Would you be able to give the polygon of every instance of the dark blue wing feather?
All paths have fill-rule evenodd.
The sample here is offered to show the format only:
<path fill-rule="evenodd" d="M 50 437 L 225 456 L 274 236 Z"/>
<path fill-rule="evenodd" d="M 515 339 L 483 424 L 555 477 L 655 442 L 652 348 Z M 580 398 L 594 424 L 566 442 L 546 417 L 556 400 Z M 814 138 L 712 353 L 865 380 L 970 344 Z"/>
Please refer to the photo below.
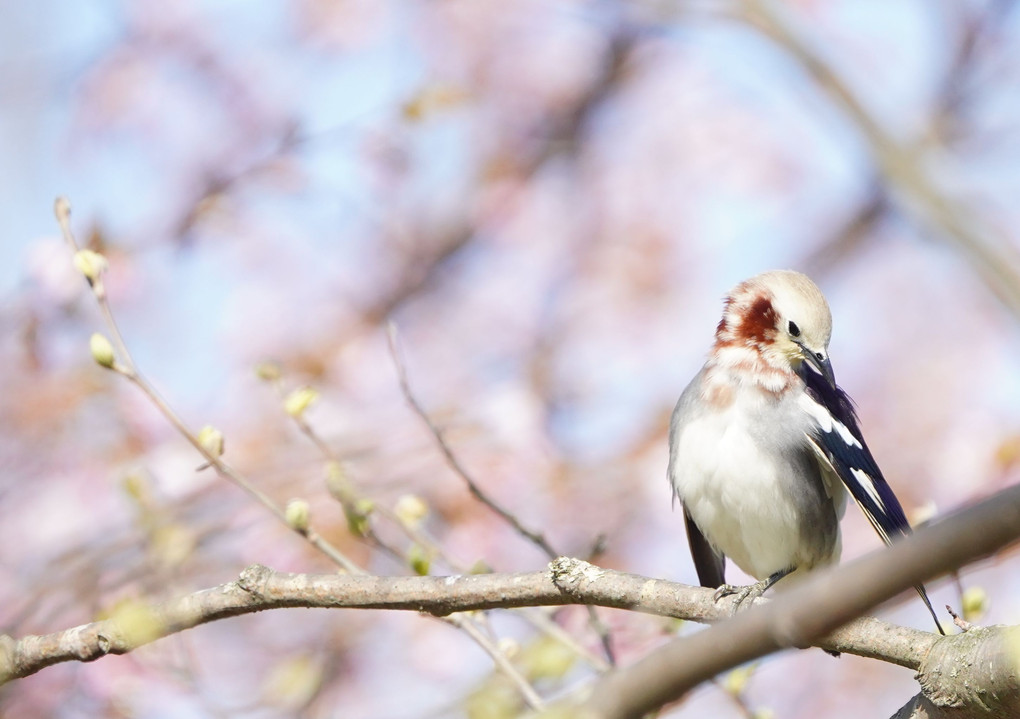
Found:
<path fill-rule="evenodd" d="M 909 534 L 911 530 L 901 505 L 883 476 L 864 439 L 857 420 L 855 408 L 846 393 L 838 387 L 833 387 L 821 376 L 809 371 L 803 374 L 807 387 L 807 393 L 853 436 L 857 443 L 847 442 L 835 424 L 827 431 L 820 427 L 813 438 L 827 456 L 843 482 L 875 528 L 887 543 L 899 535 Z"/>
<path fill-rule="evenodd" d="M 809 370 L 800 374 L 806 384 L 808 397 L 819 405 L 819 415 L 828 415 L 819 422 L 812 439 L 825 456 L 883 540 L 887 543 L 911 533 L 911 529 L 901 505 L 880 471 L 863 437 L 852 401 L 842 389 L 830 385 L 821 375 Z M 931 604 L 923 585 L 916 585 L 916 590 L 935 621 L 940 633 L 945 633 Z"/>

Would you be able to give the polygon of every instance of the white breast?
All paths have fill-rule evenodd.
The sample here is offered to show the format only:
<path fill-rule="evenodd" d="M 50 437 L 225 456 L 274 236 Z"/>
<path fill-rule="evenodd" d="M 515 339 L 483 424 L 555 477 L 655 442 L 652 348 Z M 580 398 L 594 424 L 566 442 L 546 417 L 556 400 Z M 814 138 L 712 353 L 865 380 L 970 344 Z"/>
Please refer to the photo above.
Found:
<path fill-rule="evenodd" d="M 703 412 L 690 411 L 679 404 L 673 429 L 670 477 L 679 498 L 708 541 L 750 575 L 761 580 L 778 571 L 793 567 L 804 569 L 839 558 L 838 510 L 845 504 L 845 496 L 826 486 L 805 433 L 810 420 L 791 402 L 781 402 L 755 388 L 740 387 L 727 408 Z"/>

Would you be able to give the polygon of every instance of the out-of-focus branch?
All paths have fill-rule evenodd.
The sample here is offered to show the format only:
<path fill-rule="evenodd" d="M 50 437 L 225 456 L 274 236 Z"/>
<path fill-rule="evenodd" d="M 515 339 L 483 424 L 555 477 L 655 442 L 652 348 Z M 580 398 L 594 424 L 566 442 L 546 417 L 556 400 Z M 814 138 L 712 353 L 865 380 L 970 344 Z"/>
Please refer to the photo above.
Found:
<path fill-rule="evenodd" d="M 967 135 L 964 120 L 968 104 L 973 104 L 973 94 L 982 58 L 995 43 L 998 29 L 1015 6 L 1015 0 L 992 0 L 979 8 L 962 4 L 945 6 L 942 11 L 950 17 L 944 18 L 944 25 L 956 31 L 956 42 L 953 60 L 941 81 L 941 88 L 934 100 L 930 124 L 933 138 L 950 146 Z"/>
<path fill-rule="evenodd" d="M 879 183 L 875 181 L 870 192 L 856 208 L 853 213 L 822 242 L 818 246 L 816 250 L 802 260 L 800 267 L 808 274 L 814 276 L 824 275 L 843 264 L 847 258 L 857 251 L 872 236 L 875 229 L 890 208 L 885 188 Z"/>
<path fill-rule="evenodd" d="M 542 533 L 528 528 L 511 512 L 503 507 L 486 493 L 462 464 L 446 441 L 440 429 L 433 421 L 412 391 L 403 359 L 400 353 L 399 340 L 396 325 L 391 322 L 388 327 L 388 338 L 390 351 L 395 365 L 401 390 L 407 402 L 428 428 L 451 469 L 463 480 L 470 494 L 496 514 L 519 534 L 542 550 L 550 560 L 558 555 Z M 589 624 L 599 637 L 609 663 L 616 664 L 608 629 L 598 616 L 593 607 L 589 607 Z"/>
<path fill-rule="evenodd" d="M 906 589 L 987 556 L 1020 539 L 1020 486 L 1014 486 L 925 528 L 885 549 L 845 565 L 820 571 L 757 610 L 744 612 L 703 632 L 671 642 L 626 668 L 603 676 L 584 707 L 590 717 L 602 719 L 636 717 L 683 696 L 689 690 L 725 670 L 780 649 L 809 646 L 824 635 Z M 1012 703 L 1013 717 L 1020 711 L 1020 691 L 1013 656 L 1004 650 L 995 675 L 997 694 Z M 936 685 L 973 681 L 970 673 L 954 663 L 958 674 L 951 676 L 951 666 L 932 667 L 946 675 L 931 678 Z M 938 641 L 962 641 L 958 635 L 936 640 L 920 649 L 923 659 Z M 838 642 L 831 642 L 825 648 L 842 650 Z M 934 698 L 929 686 L 925 686 L 927 696 Z"/>
<path fill-rule="evenodd" d="M 899 144 L 883 129 L 841 79 L 782 17 L 769 0 L 742 0 L 743 19 L 761 31 L 793 56 L 816 82 L 841 105 L 847 117 L 863 135 L 883 180 L 893 191 L 892 196 L 908 214 L 930 226 L 967 258 L 997 297 L 1015 316 L 1020 317 L 1020 255 L 1010 243 L 990 235 L 967 207 L 945 192 L 928 176 L 923 153 L 916 148 Z"/>
<path fill-rule="evenodd" d="M 137 386 L 170 423 L 206 460 L 205 466 L 214 468 L 219 475 L 233 482 L 290 528 L 339 566 L 351 574 L 366 575 L 365 571 L 309 526 L 307 514 L 300 520 L 292 519 L 285 510 L 238 472 L 222 460 L 222 436 L 219 437 L 219 447 L 215 448 L 203 441 L 200 434 L 193 433 L 172 408 L 140 373 L 132 358 L 120 332 L 109 304 L 102 279 L 105 263 L 94 257 L 83 260 L 85 277 L 100 308 L 119 354 L 119 359 L 110 347 L 108 356 L 95 359 L 107 368 L 120 374 Z M 442 620 L 463 630 L 474 639 L 518 688 L 530 708 L 540 710 L 544 705 L 537 693 L 524 676 L 508 662 L 501 649 L 464 617 L 442 617 Z M 77 260 L 81 254 L 70 224 L 70 203 L 64 198 L 58 198 L 55 204 L 55 213 L 65 240 L 74 252 Z M 303 418 L 301 412 L 295 410 L 293 416 L 302 430 L 332 459 L 336 457 Z M 149 622 L 145 633 L 153 626 L 160 626 L 160 622 Z M 103 638 L 99 637 L 97 646 L 101 647 Z M 389 548 L 379 540 L 380 547 Z"/>
<path fill-rule="evenodd" d="M 446 441 L 440 428 L 436 426 L 411 389 L 405 365 L 400 353 L 396 326 L 391 322 L 388 327 L 388 338 L 390 351 L 397 371 L 400 387 L 405 399 L 414 412 L 426 425 L 447 462 L 448 466 L 459 476 L 472 496 L 496 514 L 519 534 L 544 552 L 548 558 L 553 559 L 558 555 L 541 532 L 527 528 L 513 513 L 503 507 L 484 490 L 462 464 Z"/>
<path fill-rule="evenodd" d="M 358 503 L 367 501 L 373 507 L 371 515 L 380 515 L 402 531 L 414 545 L 424 548 L 430 556 L 440 557 L 453 572 L 471 574 L 473 568 L 462 565 L 452 558 L 441 545 L 425 532 L 419 523 L 412 521 L 373 498 L 367 497 L 350 482 L 332 477 L 328 482 L 331 495 L 343 505 L 345 513 L 358 513 Z M 489 640 L 474 624 L 479 623 L 489 629 L 485 614 L 478 612 L 469 618 L 455 616 L 442 618 L 463 630 L 476 640 L 491 657 L 498 667 L 511 678 L 532 707 L 541 706 L 541 702 L 528 682 L 508 661 L 497 645 Z M 556 639 L 597 670 L 604 671 L 609 668 L 606 662 L 586 649 L 539 610 L 533 610 L 521 615 L 540 631 Z M 341 457 L 317 431 L 302 412 L 287 413 L 299 429 L 318 449 L 329 462 L 329 473 L 343 474 Z M 401 562 L 407 562 L 407 555 L 386 542 L 373 528 L 370 517 L 366 516 L 358 526 L 359 532 L 375 546 Z M 272 368 L 265 377 L 272 383 L 285 408 L 288 396 L 281 382 L 278 369 Z"/>
<path fill-rule="evenodd" d="M 364 571 L 338 549 L 309 527 L 296 527 L 289 521 L 283 508 L 234 469 L 222 460 L 220 453 L 212 450 L 187 425 L 137 369 L 112 313 L 99 270 L 94 276 L 86 275 L 89 286 L 98 304 L 119 355 L 111 358 L 104 366 L 123 376 L 142 391 L 170 424 L 179 432 L 220 476 L 232 482 L 282 522 L 299 534 L 310 544 L 348 572 L 359 573 Z M 55 201 L 55 214 L 65 240 L 77 257 L 80 249 L 70 225 L 71 208 L 68 199 L 61 197 Z"/>

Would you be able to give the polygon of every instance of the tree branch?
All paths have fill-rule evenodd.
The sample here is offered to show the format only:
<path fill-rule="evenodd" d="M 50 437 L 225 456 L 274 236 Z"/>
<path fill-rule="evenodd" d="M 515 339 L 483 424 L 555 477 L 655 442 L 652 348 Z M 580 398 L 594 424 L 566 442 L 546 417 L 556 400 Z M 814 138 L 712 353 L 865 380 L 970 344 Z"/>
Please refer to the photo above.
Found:
<path fill-rule="evenodd" d="M 589 716 L 601 719 L 636 717 L 679 698 L 702 682 L 730 668 L 781 649 L 810 646 L 831 631 L 910 587 L 985 557 L 1020 539 L 1020 486 L 1013 486 L 893 544 L 886 550 L 876 552 L 843 566 L 821 570 L 756 611 L 743 612 L 705 631 L 669 642 L 626 669 L 608 673 L 597 683 L 585 708 Z M 1012 712 L 1020 711 L 1020 698 L 1015 661 L 1010 658 L 997 666 L 997 693 L 1012 702 Z M 943 667 L 942 681 L 973 683 L 975 668 L 955 664 Z M 918 647 L 924 659 L 939 642 L 960 643 L 965 634 L 936 639 Z M 819 646 L 841 650 L 838 642 L 820 642 Z M 926 695 L 935 701 L 936 696 L 925 686 Z M 912 660 L 902 666 L 916 668 Z"/>
<path fill-rule="evenodd" d="M 882 179 L 907 216 L 915 218 L 937 230 L 944 240 L 966 258 L 1007 309 L 1020 317 L 1020 255 L 1006 238 L 989 231 L 971 210 L 947 192 L 931 177 L 925 159 L 915 148 L 900 144 L 885 130 L 835 72 L 784 19 L 771 0 L 742 0 L 744 19 L 785 50 L 800 64 L 810 77 L 835 100 L 866 141 Z"/>
<path fill-rule="evenodd" d="M 69 661 L 91 661 L 108 654 L 123 654 L 168 635 L 220 619 L 287 607 L 409 610 L 440 616 L 471 610 L 581 604 L 605 606 L 703 622 L 725 619 L 731 614 L 732 599 L 714 602 L 712 590 L 600 568 L 578 559 L 558 558 L 544 571 L 514 574 L 487 574 L 440 577 L 430 576 L 386 577 L 364 575 L 279 573 L 258 564 L 246 568 L 237 580 L 144 608 L 142 615 L 146 622 L 116 617 L 41 636 L 30 635 L 17 640 L 7 636 L 0 637 L 0 682 L 27 676 L 53 664 Z M 824 647 L 880 658 L 909 668 L 917 668 L 935 636 L 923 631 L 890 625 L 868 617 L 834 633 Z"/>
<path fill-rule="evenodd" d="M 971 643 L 971 633 L 945 637 L 864 618 L 833 630 L 910 587 L 987 556 L 1020 538 L 1020 486 L 1014 486 L 892 545 L 846 565 L 823 570 L 771 601 L 758 600 L 758 609 L 742 612 L 706 630 L 671 642 L 630 667 L 603 675 L 583 709 L 592 717 L 636 717 L 683 695 L 691 688 L 725 670 L 781 648 L 815 646 L 884 660 L 922 672 L 926 701 L 1004 702 L 1010 712 L 1020 708 L 1020 689 L 1006 629 L 992 628 L 989 644 L 968 654 L 982 658 L 964 667 L 957 659 Z M 575 604 L 599 605 L 705 622 L 726 619 L 732 613 L 733 598 L 714 602 L 713 591 L 600 568 L 577 559 L 557 558 L 545 572 L 434 577 L 284 574 L 256 565 L 245 570 L 237 581 L 136 611 L 130 619 L 120 616 L 43 636 L 0 637 L 0 682 L 26 676 L 61 661 L 90 661 L 107 654 L 123 654 L 163 636 L 218 619 L 281 607 L 363 608 L 413 610 L 439 616 L 470 610 Z M 966 694 L 955 685 L 989 687 L 989 692 Z"/>

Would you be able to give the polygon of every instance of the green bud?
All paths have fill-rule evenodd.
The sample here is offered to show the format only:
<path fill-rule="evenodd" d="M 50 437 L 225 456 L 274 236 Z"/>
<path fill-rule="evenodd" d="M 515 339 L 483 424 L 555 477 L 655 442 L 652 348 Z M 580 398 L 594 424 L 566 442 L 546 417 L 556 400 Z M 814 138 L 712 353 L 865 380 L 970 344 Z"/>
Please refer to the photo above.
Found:
<path fill-rule="evenodd" d="M 288 394 L 284 401 L 284 408 L 287 413 L 293 417 L 298 418 L 302 416 L 305 411 L 318 397 L 318 392 L 313 388 L 306 386 L 295 390 Z"/>
<path fill-rule="evenodd" d="M 409 548 L 406 557 L 408 564 L 416 574 L 424 576 L 429 574 L 431 558 L 426 551 L 421 545 L 414 543 Z"/>
<path fill-rule="evenodd" d="M 318 659 L 307 656 L 300 655 L 283 659 L 272 669 L 264 683 L 262 693 L 265 701 L 284 709 L 288 715 L 304 715 L 302 708 L 309 704 L 319 693 L 327 676 L 322 663 Z"/>
<path fill-rule="evenodd" d="M 394 513 L 401 523 L 410 528 L 416 528 L 428 514 L 428 505 L 418 496 L 411 494 L 407 494 L 400 497 L 397 502 L 394 509 Z"/>
<path fill-rule="evenodd" d="M 276 363 L 270 362 L 263 362 L 256 365 L 255 370 L 256 376 L 261 380 L 270 382 L 278 380 L 282 374 L 279 367 Z"/>
<path fill-rule="evenodd" d="M 223 434 L 217 429 L 209 425 L 205 425 L 199 432 L 197 438 L 200 445 L 213 457 L 221 457 L 224 451 L 225 442 Z"/>
<path fill-rule="evenodd" d="M 75 253 L 73 260 L 76 269 L 84 275 L 90 284 L 96 282 L 108 267 L 108 262 L 103 255 L 90 249 L 82 249 Z"/>
<path fill-rule="evenodd" d="M 484 559 L 479 559 L 469 568 L 469 574 L 477 575 L 482 574 L 492 573 L 492 568 Z"/>
<path fill-rule="evenodd" d="M 349 531 L 354 535 L 363 537 L 368 534 L 369 526 L 369 517 L 374 510 L 375 506 L 371 500 L 365 499 L 361 499 L 354 501 L 342 501 L 343 509 L 348 525 Z"/>
<path fill-rule="evenodd" d="M 329 460 L 326 466 L 326 485 L 329 492 L 333 498 L 342 503 L 350 501 L 353 496 L 353 492 L 349 480 L 342 464 L 335 460 Z"/>
<path fill-rule="evenodd" d="M 518 655 L 521 649 L 519 642 L 511 637 L 502 637 L 498 643 L 498 648 L 506 657 L 511 659 Z"/>
<path fill-rule="evenodd" d="M 165 626 L 152 606 L 140 600 L 134 599 L 123 599 L 115 604 L 108 613 L 108 618 L 120 635 L 131 645 L 136 646 L 150 642 L 160 637 L 165 631 Z"/>
<path fill-rule="evenodd" d="M 309 529 L 310 509 L 308 503 L 302 499 L 293 499 L 288 502 L 285 511 L 286 521 L 291 528 L 299 532 L 304 533 Z"/>
<path fill-rule="evenodd" d="M 971 622 L 979 620 L 982 615 L 987 611 L 989 602 L 987 592 L 982 587 L 974 586 L 966 589 L 962 596 L 962 604 L 963 618 L 967 621 Z"/>
<path fill-rule="evenodd" d="M 730 694 L 737 696 L 743 693 L 747 686 L 752 675 L 757 668 L 757 663 L 752 663 L 737 668 L 729 672 L 723 682 L 723 688 Z"/>
<path fill-rule="evenodd" d="M 562 679 L 575 664 L 577 657 L 574 651 L 559 641 L 548 636 L 533 640 L 523 651 L 518 661 L 529 680 Z"/>
<path fill-rule="evenodd" d="M 124 476 L 121 482 L 121 486 L 126 494 L 140 509 L 145 510 L 152 505 L 152 496 L 153 492 L 151 484 L 147 476 L 139 472 L 133 472 Z"/>
<path fill-rule="evenodd" d="M 178 567 L 191 557 L 198 545 L 198 537 L 194 531 L 182 524 L 168 524 L 156 528 L 151 534 L 151 548 L 153 556 L 162 564 L 167 567 Z"/>
<path fill-rule="evenodd" d="M 105 368 L 110 369 L 114 367 L 116 359 L 113 347 L 107 338 L 103 335 L 99 333 L 93 333 L 90 339 L 90 349 L 92 356 L 96 363 Z"/>

